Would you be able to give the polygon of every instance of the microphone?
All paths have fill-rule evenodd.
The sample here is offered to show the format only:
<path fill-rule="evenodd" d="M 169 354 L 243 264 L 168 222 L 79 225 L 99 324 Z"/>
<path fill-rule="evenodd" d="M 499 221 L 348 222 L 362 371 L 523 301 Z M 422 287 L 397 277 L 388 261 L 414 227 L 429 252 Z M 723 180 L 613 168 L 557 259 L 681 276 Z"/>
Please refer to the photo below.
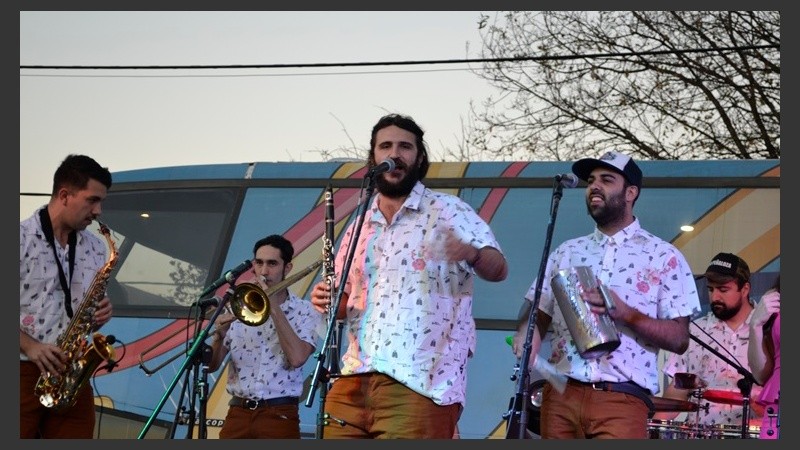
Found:
<path fill-rule="evenodd" d="M 196 306 L 201 308 L 212 307 L 218 307 L 222 300 L 221 298 L 216 296 L 204 299 L 194 302 L 191 306 Z"/>
<path fill-rule="evenodd" d="M 382 162 L 369 170 L 367 174 L 368 177 L 376 177 L 376 176 L 386 172 L 389 172 L 395 169 L 395 163 L 393 159 L 388 158 Z"/>
<path fill-rule="evenodd" d="M 243 273 L 252 267 L 252 262 L 249 258 L 234 268 L 223 274 L 223 276 L 214 281 L 200 296 L 202 297 L 216 290 L 220 287 L 227 283 L 232 283 Z"/>
<path fill-rule="evenodd" d="M 106 369 L 107 373 L 109 373 L 118 365 L 117 361 L 111 358 L 110 358 L 105 366 L 101 367 Z M 116 337 L 113 335 L 107 335 L 106 338 L 106 344 L 108 345 L 112 345 L 116 343 L 117 341 Z"/>
<path fill-rule="evenodd" d="M 571 173 L 567 173 L 563 174 L 559 174 L 555 176 L 556 180 L 560 183 L 562 187 L 571 188 L 575 187 L 579 184 L 579 180 L 575 174 Z"/>

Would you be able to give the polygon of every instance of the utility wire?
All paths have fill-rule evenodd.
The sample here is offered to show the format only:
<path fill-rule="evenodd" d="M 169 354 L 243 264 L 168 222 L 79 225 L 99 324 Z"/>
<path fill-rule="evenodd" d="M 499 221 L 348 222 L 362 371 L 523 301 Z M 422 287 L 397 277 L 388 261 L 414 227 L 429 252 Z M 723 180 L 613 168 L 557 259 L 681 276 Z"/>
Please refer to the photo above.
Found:
<path fill-rule="evenodd" d="M 468 68 L 443 68 L 439 69 L 428 69 L 406 70 L 355 71 L 300 73 L 244 73 L 232 74 L 228 73 L 202 74 L 165 74 L 151 75 L 139 73 L 134 75 L 126 74 L 81 74 L 49 73 L 21 74 L 20 77 L 51 78 L 167 78 L 217 78 L 280 77 L 317 76 L 365 75 L 400 74 L 427 73 L 456 72 L 461 72 L 473 70 Z"/>
<path fill-rule="evenodd" d="M 593 53 L 578 55 L 562 55 L 496 58 L 457 59 L 418 61 L 359 62 L 347 63 L 305 63 L 283 64 L 244 64 L 222 65 L 145 65 L 137 66 L 129 65 L 125 66 L 115 65 L 20 65 L 20 69 L 116 70 L 165 70 L 188 69 L 261 69 L 294 68 L 349 67 L 419 65 L 454 64 L 512 62 L 607 58 L 672 54 L 703 53 L 766 49 L 780 49 L 780 44 L 772 44 L 768 45 L 721 47 L 633 52 L 615 53 Z"/>

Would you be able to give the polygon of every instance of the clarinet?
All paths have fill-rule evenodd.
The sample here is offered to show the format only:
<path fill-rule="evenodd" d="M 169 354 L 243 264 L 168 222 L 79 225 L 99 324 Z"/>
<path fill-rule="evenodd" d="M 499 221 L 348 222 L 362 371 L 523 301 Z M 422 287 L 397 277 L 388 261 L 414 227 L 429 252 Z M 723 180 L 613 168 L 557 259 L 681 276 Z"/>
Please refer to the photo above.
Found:
<path fill-rule="evenodd" d="M 335 299 L 334 294 L 335 271 L 333 255 L 334 225 L 335 221 L 334 212 L 333 192 L 332 188 L 329 184 L 325 191 L 324 197 L 325 203 L 325 229 L 323 239 L 323 248 L 322 253 L 323 264 L 322 275 L 324 280 L 330 289 L 331 296 L 331 300 Z M 338 342 L 339 338 L 336 333 L 332 333 L 329 345 L 329 352 L 327 359 L 329 364 L 327 369 L 328 377 L 337 375 L 340 371 L 338 362 L 339 358 Z M 335 312 L 332 303 L 328 310 L 328 325 L 337 320 Z"/>

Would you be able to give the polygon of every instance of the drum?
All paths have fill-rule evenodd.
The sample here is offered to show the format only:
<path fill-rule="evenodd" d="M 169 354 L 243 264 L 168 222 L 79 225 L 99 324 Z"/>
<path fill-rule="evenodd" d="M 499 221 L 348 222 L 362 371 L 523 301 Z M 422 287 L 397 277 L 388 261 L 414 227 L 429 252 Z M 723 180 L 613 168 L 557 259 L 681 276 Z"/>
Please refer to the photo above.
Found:
<path fill-rule="evenodd" d="M 667 420 L 652 419 L 648 421 L 648 435 L 650 439 L 687 439 L 688 437 L 686 428 L 682 422 Z"/>
<path fill-rule="evenodd" d="M 731 425 L 715 425 L 710 427 L 712 439 L 742 439 L 741 426 Z M 748 427 L 747 438 L 752 439 L 759 439 L 760 431 L 760 418 L 758 423 L 751 421 Z"/>
<path fill-rule="evenodd" d="M 652 419 L 648 421 L 648 435 L 650 439 L 708 439 L 713 438 L 713 431 L 701 424 L 697 425 L 690 423 L 668 420 Z"/>

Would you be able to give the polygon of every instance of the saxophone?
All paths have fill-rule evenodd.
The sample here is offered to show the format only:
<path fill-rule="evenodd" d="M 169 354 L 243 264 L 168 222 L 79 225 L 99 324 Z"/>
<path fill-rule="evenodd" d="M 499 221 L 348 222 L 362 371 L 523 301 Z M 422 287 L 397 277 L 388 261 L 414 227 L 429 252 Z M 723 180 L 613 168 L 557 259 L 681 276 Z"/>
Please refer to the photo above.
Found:
<path fill-rule="evenodd" d="M 113 337 L 108 338 L 97 332 L 92 333 L 94 323 L 93 318 L 98 302 L 104 298 L 109 277 L 117 262 L 118 256 L 115 244 L 106 225 L 98 221 L 100 231 L 107 240 L 110 250 L 109 260 L 97 273 L 79 308 L 74 314 L 67 328 L 57 339 L 57 344 L 68 358 L 66 371 L 60 374 L 42 373 L 34 389 L 34 394 L 38 396 L 41 404 L 48 408 L 59 409 L 74 405 L 77 398 L 76 394 L 91 377 L 101 362 L 114 358 Z"/>

